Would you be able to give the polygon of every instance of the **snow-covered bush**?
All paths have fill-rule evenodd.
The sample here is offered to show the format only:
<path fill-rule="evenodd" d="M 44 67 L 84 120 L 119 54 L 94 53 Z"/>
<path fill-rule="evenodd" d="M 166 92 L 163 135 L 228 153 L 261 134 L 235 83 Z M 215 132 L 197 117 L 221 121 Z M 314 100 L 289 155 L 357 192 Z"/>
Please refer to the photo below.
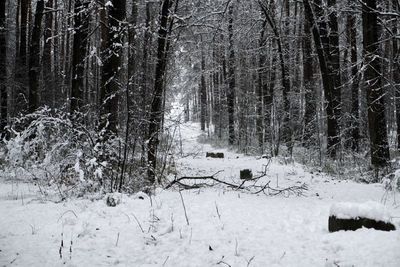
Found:
<path fill-rule="evenodd" d="M 119 152 L 118 138 L 111 136 L 106 141 L 102 141 L 102 132 L 90 129 L 84 124 L 71 120 L 69 114 L 60 111 L 43 108 L 36 112 L 16 119 L 11 128 L 11 138 L 4 141 L 2 148 L 4 170 L 3 175 L 16 179 L 32 180 L 43 186 L 56 186 L 59 192 L 65 197 L 71 194 L 81 195 L 89 191 L 93 191 L 109 187 L 116 181 L 118 168 L 112 168 L 117 164 Z"/>
<path fill-rule="evenodd" d="M 397 169 L 397 170 L 390 174 L 386 176 L 383 180 L 383 184 L 386 190 L 388 191 L 392 191 L 397 192 L 395 191 L 400 191 L 400 169 Z"/>

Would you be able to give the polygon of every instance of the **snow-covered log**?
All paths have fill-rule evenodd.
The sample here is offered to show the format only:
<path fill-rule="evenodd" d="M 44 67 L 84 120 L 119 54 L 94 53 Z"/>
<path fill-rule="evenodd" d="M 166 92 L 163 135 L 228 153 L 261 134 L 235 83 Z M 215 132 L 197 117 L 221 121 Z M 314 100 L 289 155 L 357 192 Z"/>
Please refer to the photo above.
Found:
<path fill-rule="evenodd" d="M 330 232 L 333 232 L 343 230 L 350 230 L 354 231 L 363 227 L 368 228 L 373 228 L 377 230 L 390 231 L 395 230 L 395 226 L 390 221 L 391 217 L 385 207 L 381 203 L 370 201 L 365 203 L 347 203 L 345 202 L 332 205 L 330 212 L 328 227 Z"/>
<path fill-rule="evenodd" d="M 218 152 L 217 153 L 211 152 L 206 152 L 206 157 L 209 158 L 207 157 L 216 158 L 224 158 L 224 153 Z"/>

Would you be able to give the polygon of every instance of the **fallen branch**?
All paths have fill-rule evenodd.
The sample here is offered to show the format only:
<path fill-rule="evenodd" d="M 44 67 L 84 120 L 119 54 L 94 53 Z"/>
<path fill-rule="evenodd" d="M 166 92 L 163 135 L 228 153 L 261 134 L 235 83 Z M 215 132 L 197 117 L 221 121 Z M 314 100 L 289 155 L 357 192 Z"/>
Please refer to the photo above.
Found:
<path fill-rule="evenodd" d="M 294 195 L 299 196 L 303 195 L 304 191 L 308 190 L 307 184 L 303 183 L 299 185 L 290 186 L 285 188 L 274 188 L 270 186 L 270 180 L 264 184 L 257 184 L 258 180 L 266 175 L 268 165 L 265 165 L 264 171 L 258 176 L 251 179 L 243 180 L 241 183 L 237 184 L 230 182 L 223 181 L 214 177 L 223 171 L 219 171 L 211 175 L 205 176 L 187 176 L 176 178 L 168 184 L 165 188 L 167 189 L 175 185 L 185 190 L 191 189 L 195 189 L 215 186 L 216 184 L 220 184 L 225 185 L 234 189 L 235 190 L 240 190 L 248 192 L 255 194 L 263 193 L 267 195 L 275 196 L 280 195 Z M 192 184 L 187 184 L 186 180 L 187 181 L 195 182 Z M 212 183 L 206 182 L 208 181 L 212 181 Z M 249 182 L 253 182 L 253 184 L 249 184 Z"/>

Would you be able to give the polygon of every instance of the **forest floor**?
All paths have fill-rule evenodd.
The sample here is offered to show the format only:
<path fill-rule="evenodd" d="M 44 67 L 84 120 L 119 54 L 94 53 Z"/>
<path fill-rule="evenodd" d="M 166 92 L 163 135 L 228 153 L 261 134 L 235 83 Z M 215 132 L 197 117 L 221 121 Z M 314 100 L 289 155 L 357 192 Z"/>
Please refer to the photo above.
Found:
<path fill-rule="evenodd" d="M 284 194 L 276 196 L 270 196 L 263 193 L 253 194 L 218 185 L 208 188 L 179 191 L 173 187 L 167 190 L 158 189 L 151 199 L 143 193 L 132 195 L 119 195 L 121 203 L 115 207 L 107 207 L 105 197 L 94 196 L 57 202 L 46 200 L 35 185 L 20 182 L 0 181 L 0 266 L 305 266 L 400 266 L 400 230 L 388 232 L 365 229 L 354 231 L 328 233 L 329 208 L 332 204 L 343 201 L 356 202 L 376 201 L 380 203 L 386 194 L 381 184 L 361 184 L 346 180 L 336 180 L 322 173 L 308 171 L 306 167 L 296 163 L 285 163 L 276 158 L 272 160 L 243 155 L 199 141 L 200 132 L 198 123 L 181 124 L 182 147 L 176 146 L 175 162 L 177 177 L 211 175 L 221 170 L 215 177 L 230 183 L 240 183 L 238 176 L 241 169 L 251 169 L 255 175 L 264 170 L 264 166 L 268 165 L 267 173 L 257 183 L 264 184 L 270 181 L 271 187 L 280 188 L 306 183 L 308 187 L 302 196 Z M 396 203 L 394 194 L 386 195 L 386 208 L 394 216 L 393 221 L 400 229 L 400 195 Z M 211 151 L 223 152 L 226 156 L 222 159 L 205 158 L 205 153 Z"/>

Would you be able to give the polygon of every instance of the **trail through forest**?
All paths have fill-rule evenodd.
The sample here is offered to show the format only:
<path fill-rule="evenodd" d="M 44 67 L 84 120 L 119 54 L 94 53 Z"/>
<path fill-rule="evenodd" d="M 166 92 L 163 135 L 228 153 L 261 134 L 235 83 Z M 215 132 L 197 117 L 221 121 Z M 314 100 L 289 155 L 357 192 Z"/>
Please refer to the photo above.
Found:
<path fill-rule="evenodd" d="M 333 179 L 323 173 L 307 171 L 304 167 L 296 163 L 287 163 L 279 159 L 258 158 L 235 153 L 224 148 L 216 148 L 205 142 L 198 123 L 187 123 L 179 126 L 182 147 L 178 139 L 174 152 L 176 177 L 214 175 L 217 179 L 231 183 L 240 183 L 239 171 L 244 168 L 252 170 L 255 176 L 261 173 L 268 164 L 266 175 L 258 180 L 259 185 L 269 183 L 272 188 L 284 188 L 305 183 L 309 187 L 302 196 L 283 194 L 272 197 L 263 193 L 254 194 L 217 184 L 212 187 L 179 191 L 174 186 L 167 190 L 157 189 L 155 196 L 150 197 L 143 193 L 132 195 L 113 194 L 121 202 L 115 207 L 108 207 L 104 196 L 94 195 L 79 199 L 69 199 L 62 202 L 56 201 L 51 192 L 45 197 L 35 185 L 13 181 L 0 181 L 0 266 L 7 266 L 394 266 L 400 266 L 400 230 L 387 232 L 365 229 L 355 231 L 328 233 L 329 208 L 332 204 L 341 201 L 357 202 L 376 201 L 381 202 L 385 194 L 381 184 L 360 184 L 349 181 Z M 386 207 L 394 217 L 393 221 L 399 226 L 400 207 L 391 194 L 386 197 Z M 221 159 L 205 158 L 205 152 L 223 152 L 225 157 Z"/>

